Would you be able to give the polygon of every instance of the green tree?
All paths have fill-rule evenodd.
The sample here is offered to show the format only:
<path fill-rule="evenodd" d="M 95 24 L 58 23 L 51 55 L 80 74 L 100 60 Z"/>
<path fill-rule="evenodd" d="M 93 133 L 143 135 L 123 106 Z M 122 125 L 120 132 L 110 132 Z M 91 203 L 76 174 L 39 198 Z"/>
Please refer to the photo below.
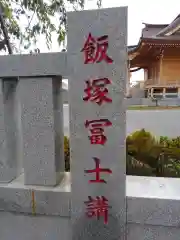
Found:
<path fill-rule="evenodd" d="M 149 132 L 145 131 L 145 129 L 137 131 L 127 137 L 126 144 L 126 159 L 127 175 L 147 176 L 168 177 L 180 177 L 180 137 L 174 138 L 169 138 L 165 136 L 162 136 L 158 139 L 154 138 L 154 136 Z M 64 137 L 64 143 L 65 165 L 65 170 L 70 172 L 70 152 L 69 139 L 66 137 Z"/>
<path fill-rule="evenodd" d="M 70 7 L 75 10 L 80 10 L 84 8 L 85 2 L 86 0 L 0 0 L 0 7 L 3 12 L 7 30 L 9 34 L 11 41 L 19 40 L 20 44 L 24 45 L 24 49 L 28 49 L 32 44 L 36 44 L 39 35 L 45 35 L 47 45 L 49 49 L 52 42 L 52 34 L 55 33 L 57 34 L 57 40 L 60 44 L 64 41 L 66 33 L 67 23 L 67 8 Z M 3 40 L 4 38 L 2 31 L 0 28 L 0 40 Z M 101 0 L 93 0 L 97 2 L 97 6 L 100 7 L 101 5 Z M 27 23 L 24 27 L 22 23 Z"/>
<path fill-rule="evenodd" d="M 164 175 L 169 176 L 180 176 L 180 137 L 174 138 L 160 137 L 160 144 L 162 148 L 161 155 L 159 163 L 161 164 L 161 168 L 163 169 Z"/>
<path fill-rule="evenodd" d="M 143 129 L 138 131 L 127 137 L 126 145 L 127 147 L 127 162 L 127 173 L 135 175 L 152 175 L 162 177 L 164 176 L 169 177 L 175 177 L 180 176 L 180 152 L 179 148 L 180 144 L 180 137 L 174 138 L 171 139 L 167 137 L 161 136 L 160 139 L 156 139 L 148 132 Z"/>
<path fill-rule="evenodd" d="M 69 141 L 68 137 L 65 136 L 64 139 L 64 151 L 65 165 L 65 171 L 70 171 L 70 152 Z"/>
<path fill-rule="evenodd" d="M 126 143 L 128 154 L 134 157 L 140 161 L 146 164 L 153 164 L 152 162 L 154 158 L 158 154 L 156 146 L 157 144 L 157 140 L 152 136 L 150 132 L 145 131 L 145 129 L 142 129 L 142 130 L 134 132 L 133 134 L 127 137 Z"/>

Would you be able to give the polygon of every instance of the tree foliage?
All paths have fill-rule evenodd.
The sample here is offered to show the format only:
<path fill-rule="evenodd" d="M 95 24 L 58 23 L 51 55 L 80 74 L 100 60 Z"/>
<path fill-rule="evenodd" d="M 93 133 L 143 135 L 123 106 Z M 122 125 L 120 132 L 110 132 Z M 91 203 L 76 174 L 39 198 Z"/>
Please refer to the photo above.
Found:
<path fill-rule="evenodd" d="M 139 175 L 144 175 L 174 177 L 180 176 L 180 137 L 174 138 L 170 138 L 162 136 L 158 139 L 154 138 L 152 134 L 143 129 L 133 133 L 133 134 L 127 137 L 126 145 L 127 155 L 127 170 L 129 174 L 137 175 L 137 171 L 142 173 Z"/>
<path fill-rule="evenodd" d="M 67 136 L 64 136 L 64 153 L 65 165 L 65 169 L 66 171 L 70 171 L 70 153 L 69 140 Z"/>
<path fill-rule="evenodd" d="M 71 9 L 78 10 L 83 9 L 85 4 L 85 0 L 0 0 L 0 6 L 4 15 L 6 25 L 11 41 L 19 40 L 19 41 L 24 47 L 26 49 L 30 48 L 31 45 L 37 43 L 37 39 L 39 35 L 45 35 L 47 45 L 49 49 L 52 42 L 52 34 L 55 33 L 57 34 L 57 40 L 60 44 L 65 38 L 67 26 L 67 10 L 69 6 Z M 101 4 L 101 0 L 93 0 L 97 2 L 99 8 Z M 0 40 L 3 40 L 2 32 L 0 29 Z"/>
<path fill-rule="evenodd" d="M 169 138 L 165 136 L 161 136 L 160 138 L 156 138 L 149 132 L 144 129 L 135 132 L 128 136 L 126 140 L 126 159 L 127 175 L 146 176 L 169 177 L 180 177 L 180 137 L 174 138 Z M 70 171 L 70 151 L 69 140 L 66 136 L 64 139 L 65 167 L 66 171 Z"/>

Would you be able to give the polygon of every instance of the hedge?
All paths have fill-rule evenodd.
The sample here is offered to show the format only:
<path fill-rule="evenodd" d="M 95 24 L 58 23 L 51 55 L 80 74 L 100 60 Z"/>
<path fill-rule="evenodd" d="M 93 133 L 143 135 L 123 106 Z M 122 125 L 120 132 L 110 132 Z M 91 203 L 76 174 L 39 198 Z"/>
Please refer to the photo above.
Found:
<path fill-rule="evenodd" d="M 140 130 L 135 132 L 128 136 L 126 140 L 126 171 L 127 175 L 147 176 L 166 177 L 180 177 L 180 137 L 173 138 L 169 138 L 166 136 L 162 136 L 158 139 L 149 132 L 144 129 Z M 65 170 L 70 172 L 70 150 L 69 141 L 68 137 L 64 137 L 64 143 L 65 165 Z"/>

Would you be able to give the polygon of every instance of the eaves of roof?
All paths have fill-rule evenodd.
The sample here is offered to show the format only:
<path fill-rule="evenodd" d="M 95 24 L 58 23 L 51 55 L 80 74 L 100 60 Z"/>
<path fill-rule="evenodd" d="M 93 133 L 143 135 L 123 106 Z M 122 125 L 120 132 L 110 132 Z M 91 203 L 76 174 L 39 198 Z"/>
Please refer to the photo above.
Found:
<path fill-rule="evenodd" d="M 180 39 L 176 39 L 163 37 L 159 37 L 145 38 L 141 37 L 137 45 L 133 46 L 134 47 L 130 46 L 128 48 L 128 53 L 129 55 L 134 53 L 137 52 L 142 45 L 142 43 L 145 43 L 155 45 L 180 45 Z"/>
<path fill-rule="evenodd" d="M 144 23 L 144 22 L 142 23 L 146 26 L 144 27 L 153 28 L 164 28 L 168 26 L 170 24 L 154 24 Z"/>
<path fill-rule="evenodd" d="M 133 53 L 137 51 L 141 45 L 142 40 L 142 36 L 139 40 L 138 44 L 137 45 L 129 46 L 128 47 L 128 54 L 129 54 Z"/>
<path fill-rule="evenodd" d="M 161 42 L 159 41 L 163 41 L 163 44 L 168 44 L 168 45 L 172 43 L 173 44 L 179 44 L 180 42 L 180 40 L 179 39 L 175 39 L 171 36 L 165 36 L 163 35 L 171 31 L 175 30 L 180 27 L 180 15 L 179 15 L 169 24 L 154 24 L 142 23 L 145 24 L 145 27 L 150 28 L 161 28 L 160 32 L 159 32 L 155 35 L 151 37 L 147 38 L 144 38 L 141 34 L 141 37 L 137 45 L 130 46 L 126 49 L 128 49 L 128 54 L 132 54 L 139 50 L 142 44 L 142 42 L 148 42 L 157 45 L 161 45 Z"/>
<path fill-rule="evenodd" d="M 156 36 L 160 36 L 165 35 L 169 32 L 170 32 L 178 27 L 179 27 L 180 23 L 180 15 L 178 15 L 171 23 L 159 32 Z"/>

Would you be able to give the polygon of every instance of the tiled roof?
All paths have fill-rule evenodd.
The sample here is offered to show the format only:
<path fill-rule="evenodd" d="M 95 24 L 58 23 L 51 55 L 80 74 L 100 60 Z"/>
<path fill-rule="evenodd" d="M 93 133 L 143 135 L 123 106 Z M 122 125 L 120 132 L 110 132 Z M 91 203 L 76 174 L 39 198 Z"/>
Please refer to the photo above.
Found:
<path fill-rule="evenodd" d="M 128 52 L 133 50 L 137 48 L 138 45 L 130 45 L 132 46 L 128 46 Z"/>
<path fill-rule="evenodd" d="M 160 31 L 157 35 L 158 36 L 163 36 L 172 32 L 172 33 L 179 29 L 180 27 L 180 15 L 178 15 L 169 25 Z"/>
<path fill-rule="evenodd" d="M 143 23 L 145 26 L 146 27 L 152 28 L 150 27 L 155 28 L 164 28 L 168 26 L 170 24 L 154 24 L 144 23 L 143 21 Z"/>
<path fill-rule="evenodd" d="M 142 23 L 146 26 L 142 29 L 142 35 L 140 39 L 138 44 L 133 46 L 128 46 L 128 53 L 135 52 L 141 44 L 142 41 L 145 40 L 151 39 L 158 40 L 176 40 L 180 41 L 180 33 L 175 35 L 173 34 L 176 32 L 180 29 L 180 14 L 169 24 L 154 24 Z"/>

